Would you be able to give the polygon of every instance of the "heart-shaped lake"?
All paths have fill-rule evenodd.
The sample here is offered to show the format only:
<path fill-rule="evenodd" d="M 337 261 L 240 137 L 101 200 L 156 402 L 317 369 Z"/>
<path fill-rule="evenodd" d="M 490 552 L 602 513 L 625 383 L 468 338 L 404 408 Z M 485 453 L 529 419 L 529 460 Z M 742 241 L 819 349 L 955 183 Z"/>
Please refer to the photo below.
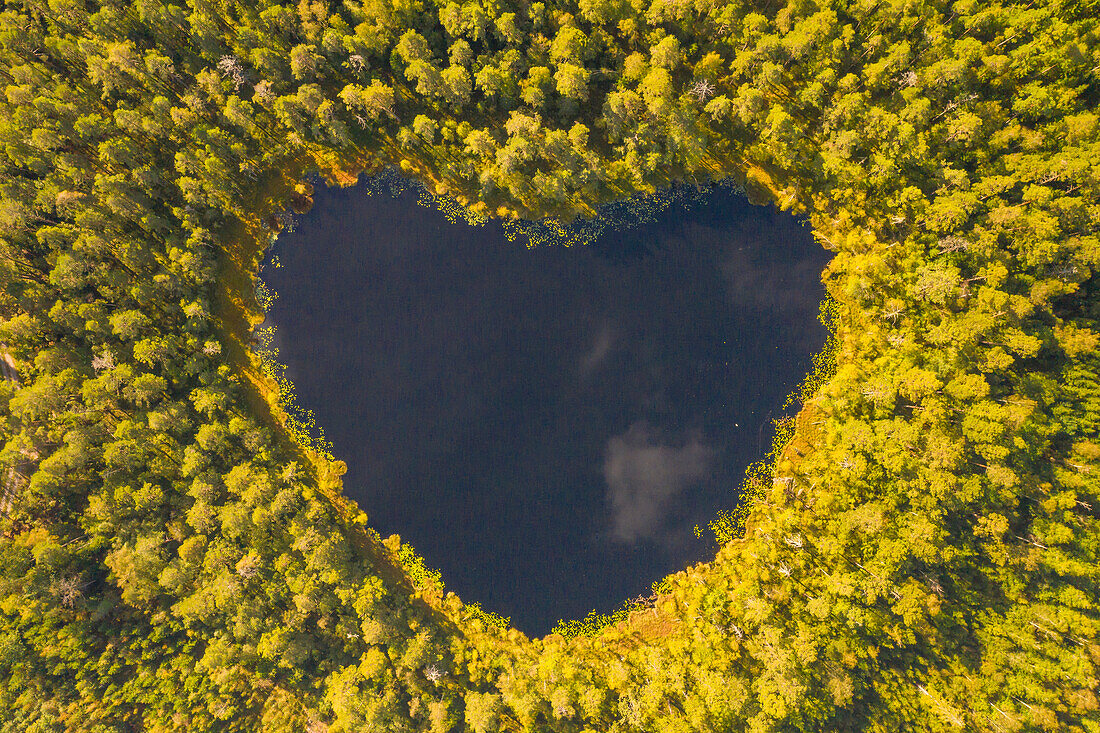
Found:
<path fill-rule="evenodd" d="M 745 466 L 763 456 L 784 399 L 806 374 L 828 335 L 816 317 L 824 292 L 819 279 L 828 256 L 796 218 L 719 188 L 709 194 L 705 205 L 675 204 L 648 224 L 605 234 L 586 247 L 535 247 L 507 240 L 499 221 L 480 227 L 449 223 L 441 212 L 418 204 L 415 193 L 368 195 L 363 187 L 318 191 L 314 209 L 272 247 L 282 267 L 264 266 L 263 281 L 280 296 L 268 313 L 278 351 L 303 407 L 313 411 L 339 458 L 348 462 L 344 493 L 359 503 L 382 536 L 396 532 L 442 573 L 447 589 L 511 618 L 511 624 L 531 635 L 543 635 L 560 618 L 580 618 L 593 609 L 609 611 L 665 575 L 713 555 L 713 544 L 694 535 L 693 527 L 734 506 Z"/>

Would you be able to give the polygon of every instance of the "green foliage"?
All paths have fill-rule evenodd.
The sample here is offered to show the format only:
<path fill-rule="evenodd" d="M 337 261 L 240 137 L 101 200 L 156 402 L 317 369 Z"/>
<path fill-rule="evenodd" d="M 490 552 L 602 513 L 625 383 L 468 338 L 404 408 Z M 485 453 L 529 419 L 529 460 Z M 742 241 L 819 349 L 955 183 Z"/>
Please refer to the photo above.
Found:
<path fill-rule="evenodd" d="M 639 597 L 627 600 L 623 605 L 608 614 L 601 614 L 594 610 L 588 613 L 583 620 L 560 620 L 550 633 L 560 635 L 565 638 L 570 639 L 580 636 L 587 637 L 595 637 L 605 630 L 627 619 L 634 612 L 649 608 L 651 600 L 656 597 L 669 592 L 672 588 L 671 578 L 665 578 L 651 584 L 651 595 L 648 599 L 644 597 Z"/>
<path fill-rule="evenodd" d="M 313 411 L 301 407 L 297 400 L 292 383 L 285 375 L 285 367 L 278 359 L 278 349 L 273 345 L 274 327 L 259 328 L 256 333 L 257 347 L 254 353 L 263 374 L 275 384 L 278 404 L 286 415 L 284 427 L 299 446 L 308 451 L 314 452 L 325 460 L 334 461 L 331 443 L 325 438 L 323 428 L 317 425 Z M 257 300 L 265 310 L 274 302 L 276 294 L 266 288 L 261 281 L 257 283 Z"/>
<path fill-rule="evenodd" d="M 0 9 L 0 343 L 6 380 L 0 396 L 0 720 L 6 730 L 903 730 L 1098 730 L 1100 433 L 1100 285 L 1100 125 L 1094 2 L 700 4 L 599 2 L 505 6 L 478 2 L 124 4 L 19 1 Z M 833 341 L 791 403 L 803 409 L 779 423 L 771 452 L 747 475 L 738 505 L 710 525 L 721 546 L 712 562 L 686 569 L 609 616 L 594 614 L 533 642 L 475 604 L 463 605 L 407 546 L 386 544 L 339 494 L 340 465 L 294 400 L 262 329 L 254 351 L 245 347 L 271 296 L 253 277 L 265 244 L 312 204 L 308 173 L 340 182 L 389 166 L 422 180 L 424 200 L 476 225 L 492 214 L 533 245 L 588 242 L 597 231 L 715 180 L 805 216 L 834 258 L 824 274 Z"/>
<path fill-rule="evenodd" d="M 434 589 L 441 593 L 443 589 L 442 576 L 438 570 L 429 570 L 420 556 L 416 554 L 413 548 L 407 544 L 401 544 L 397 552 L 396 557 L 413 583 L 417 590 Z"/>
<path fill-rule="evenodd" d="M 463 610 L 468 616 L 468 618 L 480 620 L 487 627 L 494 627 L 500 629 L 507 629 L 510 623 L 510 619 L 494 612 L 483 609 L 478 602 L 464 604 Z"/>

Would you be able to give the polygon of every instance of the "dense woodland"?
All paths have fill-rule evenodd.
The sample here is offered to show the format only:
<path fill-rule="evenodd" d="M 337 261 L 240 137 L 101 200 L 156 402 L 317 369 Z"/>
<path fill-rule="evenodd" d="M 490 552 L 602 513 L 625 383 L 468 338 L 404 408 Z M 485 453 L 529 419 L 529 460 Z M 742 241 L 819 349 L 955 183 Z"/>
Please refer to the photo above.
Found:
<path fill-rule="evenodd" d="M 1017 730 L 1100 731 L 1100 530 L 1100 179 L 1100 2 L 964 0 L 594 0 L 502 3 L 498 0 L 162 1 L 8 0 L 0 13 L 0 340 L 18 379 L 0 380 L 0 729 L 7 731 L 568 731 Z M 446 592 L 397 536 L 383 541 L 339 493 L 341 465 L 298 441 L 273 381 L 250 348 L 249 330 L 260 318 L 253 276 L 272 234 L 311 204 L 307 177 L 318 172 L 338 185 L 392 164 L 478 212 L 506 217 L 590 216 L 600 204 L 677 182 L 733 177 L 753 198 L 809 215 L 821 244 L 837 254 L 823 277 L 835 305 L 836 369 L 807 398 L 791 443 L 745 485 L 747 517 L 716 524 L 716 559 L 676 574 L 634 614 L 594 634 L 529 639 Z"/>

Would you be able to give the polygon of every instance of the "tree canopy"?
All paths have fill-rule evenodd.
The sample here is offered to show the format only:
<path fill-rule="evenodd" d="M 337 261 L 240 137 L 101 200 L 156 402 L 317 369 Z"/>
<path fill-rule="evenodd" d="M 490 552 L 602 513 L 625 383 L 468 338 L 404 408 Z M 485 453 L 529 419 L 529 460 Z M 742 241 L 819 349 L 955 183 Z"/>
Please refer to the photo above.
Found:
<path fill-rule="evenodd" d="M 1094 0 L 688 2 L 360 0 L 312 2 L 10 0 L 0 11 L 0 347 L 9 364 L 0 387 L 0 713 L 5 730 L 523 731 L 1100 730 L 1098 614 L 1100 430 L 1100 180 L 1100 53 Z M 305 437 L 309 423 L 283 400 L 289 387 L 249 340 L 262 315 L 255 270 L 269 239 L 311 204 L 313 172 L 338 185 L 392 165 L 479 215 L 569 220 L 641 191 L 732 177 L 752 199 L 807 214 L 822 245 L 836 253 L 825 274 L 836 346 L 769 461 L 746 478 L 742 511 L 715 520 L 716 558 L 670 577 L 611 626 L 530 639 L 475 604 L 462 604 L 396 535 L 383 540 L 339 491 L 343 465 Z"/>

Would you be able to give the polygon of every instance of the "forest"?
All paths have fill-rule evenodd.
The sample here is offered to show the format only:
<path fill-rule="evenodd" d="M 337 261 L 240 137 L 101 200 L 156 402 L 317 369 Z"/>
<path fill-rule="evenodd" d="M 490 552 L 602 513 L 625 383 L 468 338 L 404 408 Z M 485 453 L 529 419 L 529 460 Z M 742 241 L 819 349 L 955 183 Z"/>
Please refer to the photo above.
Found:
<path fill-rule="evenodd" d="M 0 484 L 0 731 L 578 731 L 1100 731 L 1100 276 L 1100 3 L 1095 0 L 515 0 L 186 0 L 7 0 L 0 13 Z M 340 495 L 343 466 L 317 442 L 249 335 L 264 313 L 255 273 L 268 243 L 312 205 L 312 176 L 338 186 L 389 167 L 421 181 L 465 216 L 568 221 L 596 215 L 602 205 L 683 182 L 736 181 L 751 199 L 805 215 L 833 259 L 823 274 L 835 344 L 800 395 L 802 410 L 740 487 L 741 508 L 714 520 L 715 558 L 670 576 L 613 618 L 530 639 L 492 613 L 457 598 L 399 536 L 379 537 L 366 512 Z"/>

